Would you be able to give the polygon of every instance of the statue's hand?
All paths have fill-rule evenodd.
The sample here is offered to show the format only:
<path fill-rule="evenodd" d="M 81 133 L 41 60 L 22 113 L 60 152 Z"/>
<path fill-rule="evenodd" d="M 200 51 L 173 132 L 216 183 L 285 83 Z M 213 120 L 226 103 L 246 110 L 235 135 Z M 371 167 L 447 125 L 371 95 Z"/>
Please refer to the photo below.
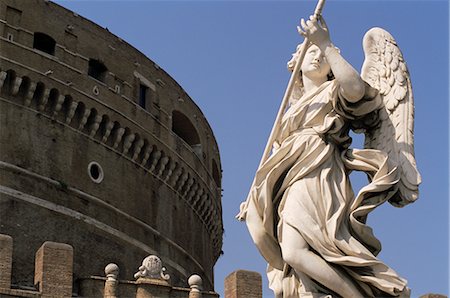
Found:
<path fill-rule="evenodd" d="M 328 28 L 322 16 L 319 16 L 319 20 L 313 16 L 310 16 L 309 20 L 305 22 L 305 20 L 301 18 L 301 28 L 299 25 L 297 28 L 299 33 L 306 38 L 312 43 L 316 45 L 323 50 L 325 48 L 332 43 L 331 42 L 329 33 Z"/>

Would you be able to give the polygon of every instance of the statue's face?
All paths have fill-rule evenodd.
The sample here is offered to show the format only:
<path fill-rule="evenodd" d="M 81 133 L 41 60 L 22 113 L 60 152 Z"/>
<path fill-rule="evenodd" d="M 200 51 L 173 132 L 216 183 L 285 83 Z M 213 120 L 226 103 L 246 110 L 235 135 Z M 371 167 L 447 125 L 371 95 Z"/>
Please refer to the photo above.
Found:
<path fill-rule="evenodd" d="M 315 45 L 311 45 L 306 52 L 301 68 L 303 75 L 312 78 L 325 78 L 330 71 L 330 67 L 325 57 L 319 48 Z"/>

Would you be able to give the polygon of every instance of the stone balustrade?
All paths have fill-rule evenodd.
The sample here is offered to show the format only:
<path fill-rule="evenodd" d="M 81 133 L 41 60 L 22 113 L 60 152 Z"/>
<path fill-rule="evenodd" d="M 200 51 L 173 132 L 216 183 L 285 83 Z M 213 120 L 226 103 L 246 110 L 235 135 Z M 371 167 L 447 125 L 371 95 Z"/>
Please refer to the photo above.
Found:
<path fill-rule="evenodd" d="M 55 86 L 49 86 L 40 81 L 33 80 L 27 76 L 22 76 L 13 69 L 4 70 L 0 69 L 0 88 L 10 102 L 28 109 L 45 116 L 49 119 L 74 130 L 94 142 L 107 147 L 123 158 L 149 173 L 172 190 L 196 213 L 206 229 L 211 235 L 213 248 L 216 255 L 221 252 L 222 240 L 220 190 L 208 183 L 172 148 L 164 143 L 148 130 L 135 124 L 120 113 L 97 102 L 79 94 L 66 92 L 67 86 L 55 82 Z"/>

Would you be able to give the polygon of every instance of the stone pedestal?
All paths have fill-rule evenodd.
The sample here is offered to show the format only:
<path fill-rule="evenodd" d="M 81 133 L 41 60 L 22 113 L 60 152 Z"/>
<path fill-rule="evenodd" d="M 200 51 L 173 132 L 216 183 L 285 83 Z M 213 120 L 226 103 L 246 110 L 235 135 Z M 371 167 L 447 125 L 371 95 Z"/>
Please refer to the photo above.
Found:
<path fill-rule="evenodd" d="M 188 279 L 188 283 L 190 287 L 189 297 L 187 298 L 201 298 L 202 296 L 201 289 L 202 291 L 202 280 L 200 276 L 194 274 Z"/>
<path fill-rule="evenodd" d="M 106 298 L 117 298 L 117 290 L 118 280 L 119 268 L 116 264 L 112 263 L 109 263 L 105 268 L 105 272 L 107 280 L 105 282 L 104 293 L 103 297 Z"/>
<path fill-rule="evenodd" d="M 136 297 L 143 298 L 161 298 L 170 297 L 171 287 L 166 281 L 151 278 L 147 278 L 141 277 L 136 281 L 137 287 Z"/>
<path fill-rule="evenodd" d="M 232 273 L 226 277 L 225 282 L 225 298 L 262 298 L 262 279 L 260 274 L 256 272 L 241 270 L 239 270 Z"/>

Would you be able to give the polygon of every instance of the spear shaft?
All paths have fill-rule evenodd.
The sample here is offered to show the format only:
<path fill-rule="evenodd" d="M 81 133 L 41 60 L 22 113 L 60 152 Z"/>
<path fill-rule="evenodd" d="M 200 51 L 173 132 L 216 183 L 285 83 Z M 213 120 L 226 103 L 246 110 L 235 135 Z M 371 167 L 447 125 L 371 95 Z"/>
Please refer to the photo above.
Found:
<path fill-rule="evenodd" d="M 306 37 L 303 45 L 300 49 L 298 53 L 298 58 L 296 61 L 294 69 L 292 73 L 280 107 L 273 127 L 259 165 L 258 171 L 268 158 L 272 148 L 275 138 L 279 131 L 282 116 L 287 105 L 287 103 L 292 93 L 295 80 L 296 76 L 299 74 L 303 60 L 305 56 L 309 43 L 308 39 Z M 245 220 L 247 212 L 247 207 L 249 203 L 249 200 L 247 200 L 241 204 L 239 214 L 235 217 L 239 220 Z M 323 7 L 325 3 L 325 0 L 319 0 L 314 12 L 314 17 L 317 18 L 320 16 Z M 277 250 L 278 248 L 269 247 L 267 248 L 270 252 L 274 249 Z M 256 174 L 252 184 L 252 189 L 256 180 Z"/>
<path fill-rule="evenodd" d="M 287 87 L 281 104 L 273 127 L 267 143 L 262 157 L 258 169 L 262 166 L 268 158 L 273 146 L 274 140 L 279 131 L 281 119 L 287 105 L 287 103 L 292 93 L 296 76 L 300 73 L 301 65 L 305 56 L 309 43 L 308 39 L 306 37 L 303 45 L 297 54 L 298 59 L 296 61 L 294 69 L 292 73 Z M 313 17 L 317 19 L 320 15 L 326 0 L 319 0 L 316 6 Z"/>

